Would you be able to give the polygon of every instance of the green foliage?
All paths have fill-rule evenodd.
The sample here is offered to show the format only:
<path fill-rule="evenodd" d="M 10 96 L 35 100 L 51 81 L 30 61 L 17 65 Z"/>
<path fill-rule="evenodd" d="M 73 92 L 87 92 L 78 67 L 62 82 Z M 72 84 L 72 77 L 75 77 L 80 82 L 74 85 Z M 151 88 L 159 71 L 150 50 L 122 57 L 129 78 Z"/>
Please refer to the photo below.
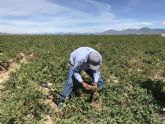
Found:
<path fill-rule="evenodd" d="M 156 74 L 161 70 L 165 70 L 165 39 L 159 36 L 90 36 L 0 36 L 1 50 L 0 61 L 3 62 L 15 57 L 21 52 L 33 52 L 35 58 L 33 62 L 21 66 L 21 68 L 14 73 L 12 73 L 10 79 L 5 84 L 5 89 L 1 90 L 0 105 L 0 122 L 3 123 L 15 124 L 28 123 L 43 123 L 42 120 L 46 115 L 51 115 L 56 123 L 66 124 L 81 123 L 93 123 L 104 124 L 111 123 L 115 124 L 124 123 L 134 124 L 145 123 L 161 123 L 158 118 L 158 114 L 159 110 L 163 104 L 164 96 L 160 95 L 165 93 L 165 82 L 162 80 L 154 80 Z M 51 87 L 61 92 L 67 79 L 69 56 L 72 51 L 77 48 L 82 46 L 90 46 L 101 52 L 103 57 L 102 76 L 105 82 L 105 87 L 99 92 L 102 103 L 99 109 L 95 109 L 90 103 L 86 101 L 88 98 L 88 93 L 83 97 L 77 97 L 72 100 L 74 102 L 66 102 L 66 104 L 62 115 L 53 112 L 52 108 L 51 108 L 44 103 L 45 96 L 39 88 L 38 83 L 40 81 L 52 83 L 54 85 Z M 116 82 L 111 78 L 112 74 L 118 81 Z"/>

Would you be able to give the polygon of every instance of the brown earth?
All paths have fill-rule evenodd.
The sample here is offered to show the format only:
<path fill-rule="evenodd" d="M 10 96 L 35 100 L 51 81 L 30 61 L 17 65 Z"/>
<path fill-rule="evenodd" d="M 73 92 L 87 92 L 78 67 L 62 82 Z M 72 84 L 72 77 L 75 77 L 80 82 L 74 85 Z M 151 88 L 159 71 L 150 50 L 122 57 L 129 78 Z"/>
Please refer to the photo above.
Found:
<path fill-rule="evenodd" d="M 44 100 L 44 103 L 50 107 L 53 111 L 55 113 L 60 113 L 61 112 L 57 105 L 57 104 L 54 103 L 53 99 L 53 95 L 49 94 L 50 90 L 47 88 L 40 86 L 39 88 L 45 95 L 46 96 L 48 97 Z M 46 124 L 54 124 L 53 119 L 52 121 L 51 115 L 48 115 L 44 118 L 43 123 Z M 49 83 L 47 84 L 50 86 L 53 84 Z"/>
<path fill-rule="evenodd" d="M 2 86 L 3 82 L 7 81 L 9 78 L 9 76 L 11 72 L 15 72 L 16 70 L 20 68 L 20 64 L 19 64 L 15 62 L 13 62 L 10 66 L 7 71 L 1 71 L 0 74 L 0 88 L 4 87 L 3 86 L 3 84 Z"/>
<path fill-rule="evenodd" d="M 25 64 L 29 62 L 33 57 L 33 54 L 27 55 L 23 53 L 22 53 L 18 54 L 18 56 L 14 59 L 12 59 L 8 60 L 8 61 L 6 65 L 7 65 L 9 66 L 1 67 L 0 76 L 0 89 L 4 88 L 3 87 L 3 83 L 9 79 L 11 71 L 12 72 L 14 72 L 21 67 L 21 63 Z"/>

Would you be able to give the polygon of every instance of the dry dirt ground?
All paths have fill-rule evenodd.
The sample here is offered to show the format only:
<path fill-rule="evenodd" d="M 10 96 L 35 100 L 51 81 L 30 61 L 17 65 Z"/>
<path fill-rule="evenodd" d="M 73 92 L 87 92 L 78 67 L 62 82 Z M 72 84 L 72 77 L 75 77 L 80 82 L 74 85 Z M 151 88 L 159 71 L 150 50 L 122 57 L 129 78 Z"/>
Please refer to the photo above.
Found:
<path fill-rule="evenodd" d="M 33 54 L 27 55 L 25 53 L 21 53 L 14 59 L 12 59 L 8 60 L 8 67 L 6 68 L 0 67 L 3 69 L 0 72 L 0 88 L 1 90 L 4 86 L 3 84 L 9 79 L 10 75 L 11 72 L 15 72 L 16 70 L 20 69 L 21 65 L 22 64 L 26 64 L 32 60 L 33 58 Z M 53 99 L 46 99 L 45 102 L 47 104 L 55 110 L 58 111 L 57 109 L 57 105 L 51 100 Z M 47 124 L 53 124 L 53 122 L 50 116 L 48 114 L 44 119 L 44 123 Z M 46 89 L 41 89 L 43 90 L 47 92 Z"/>
<path fill-rule="evenodd" d="M 21 67 L 21 63 L 25 64 L 29 62 L 33 57 L 33 54 L 27 55 L 23 53 L 21 53 L 15 58 L 17 59 L 10 59 L 8 62 L 8 67 L 1 70 L 0 73 L 0 89 L 3 88 L 3 83 L 8 80 L 11 72 L 14 72 Z"/>
<path fill-rule="evenodd" d="M 26 55 L 25 53 L 19 53 L 17 57 L 15 59 L 11 59 L 7 61 L 9 62 L 7 63 L 8 65 L 6 69 L 6 67 L 2 68 L 4 67 L 1 67 L 0 76 L 0 88 L 1 90 L 4 86 L 3 84 L 10 78 L 10 74 L 11 72 L 15 72 L 16 70 L 20 69 L 21 65 L 22 64 L 26 64 L 32 60 L 34 56 L 33 55 L 33 54 Z M 43 102 L 45 102 L 45 104 L 47 104 L 54 110 L 56 111 L 54 112 L 58 112 L 58 108 L 56 104 L 54 103 L 52 99 L 47 99 Z M 49 115 L 47 115 L 44 119 L 44 123 L 47 124 L 53 124 L 53 121 Z M 47 94 L 48 90 L 43 88 L 40 89 Z"/>
<path fill-rule="evenodd" d="M 54 109 L 54 113 L 59 113 L 60 111 L 58 107 L 54 102 L 53 100 L 53 96 L 49 94 L 49 89 L 48 89 L 44 87 L 40 86 L 39 88 L 45 95 L 46 97 L 47 95 L 47 99 L 44 100 L 45 105 L 46 104 L 51 108 L 52 108 L 53 111 Z M 43 123 L 46 124 L 54 124 L 54 123 L 50 115 L 48 115 L 43 119 Z"/>
<path fill-rule="evenodd" d="M 3 82 L 7 81 L 11 72 L 15 72 L 16 70 L 20 68 L 20 64 L 19 64 L 15 62 L 11 63 L 9 68 L 7 69 L 9 70 L 4 70 L 0 72 L 0 88 L 3 87 Z"/>

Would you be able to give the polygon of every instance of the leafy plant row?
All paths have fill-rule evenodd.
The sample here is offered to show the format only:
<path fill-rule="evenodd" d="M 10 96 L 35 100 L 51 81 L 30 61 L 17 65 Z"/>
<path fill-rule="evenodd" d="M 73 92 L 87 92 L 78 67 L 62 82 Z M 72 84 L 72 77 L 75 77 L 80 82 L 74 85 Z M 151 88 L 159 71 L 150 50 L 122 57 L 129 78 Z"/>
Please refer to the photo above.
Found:
<path fill-rule="evenodd" d="M 100 124 L 115 123 L 161 123 L 158 117 L 159 111 L 164 104 L 164 98 L 163 94 L 165 93 L 165 83 L 162 78 L 164 78 L 162 74 L 165 69 L 165 39 L 159 36 L 0 36 L 1 50 L 1 61 L 6 61 L 17 56 L 21 52 L 33 52 L 35 57 L 33 62 L 22 65 L 20 69 L 15 72 L 17 73 L 12 73 L 10 79 L 5 84 L 5 89 L 1 90 L 0 107 L 0 112 L 1 114 L 0 119 L 1 123 L 43 123 L 43 118 L 47 115 L 51 116 L 55 123 L 96 123 Z M 72 100 L 74 102 L 67 102 L 62 115 L 54 112 L 51 107 L 44 103 L 45 98 L 44 93 L 39 89 L 38 82 L 42 81 L 52 83 L 52 88 L 53 88 L 61 92 L 67 79 L 69 55 L 76 48 L 81 47 L 82 46 L 89 46 L 95 48 L 102 54 L 103 58 L 102 76 L 106 84 L 104 88 L 99 92 L 101 101 L 99 109 L 94 108 L 91 104 L 86 101 L 89 95 L 84 93 L 84 97 L 77 97 Z M 155 78 L 156 75 L 161 78 Z M 116 81 L 111 77 L 115 77 Z"/>

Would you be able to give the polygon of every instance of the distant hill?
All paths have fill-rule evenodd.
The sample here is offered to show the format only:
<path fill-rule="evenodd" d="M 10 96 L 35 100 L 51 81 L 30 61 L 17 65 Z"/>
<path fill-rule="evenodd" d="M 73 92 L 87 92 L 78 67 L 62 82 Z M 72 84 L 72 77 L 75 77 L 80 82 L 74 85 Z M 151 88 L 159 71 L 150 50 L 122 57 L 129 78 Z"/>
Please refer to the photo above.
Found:
<path fill-rule="evenodd" d="M 99 34 L 106 35 L 122 35 L 135 34 L 139 35 L 144 34 L 148 35 L 151 34 L 161 34 L 165 32 L 165 29 L 153 29 L 146 27 L 142 27 L 144 28 L 136 29 L 126 29 L 121 31 L 113 30 L 108 30 L 104 32 L 103 32 Z"/>
<path fill-rule="evenodd" d="M 9 35 L 9 33 L 4 33 L 0 32 L 0 35 Z"/>
<path fill-rule="evenodd" d="M 165 36 L 165 29 L 152 29 L 147 27 L 143 27 L 139 29 L 125 29 L 120 31 L 116 30 L 110 30 L 112 29 L 103 32 L 97 33 L 78 33 L 70 32 L 62 33 L 64 32 L 50 33 L 44 33 L 28 34 L 16 34 L 4 33 L 0 32 L 0 35 L 127 35 L 131 34 L 134 35 L 132 34 L 139 35 L 161 35 Z"/>

